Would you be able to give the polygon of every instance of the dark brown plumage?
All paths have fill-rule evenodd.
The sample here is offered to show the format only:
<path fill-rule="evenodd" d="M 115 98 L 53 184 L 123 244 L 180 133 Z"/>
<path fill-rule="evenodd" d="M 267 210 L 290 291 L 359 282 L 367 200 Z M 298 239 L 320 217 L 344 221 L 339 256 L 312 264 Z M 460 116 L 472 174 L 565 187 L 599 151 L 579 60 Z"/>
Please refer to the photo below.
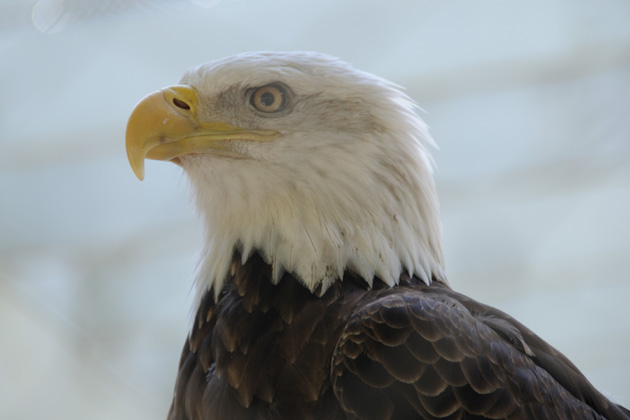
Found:
<path fill-rule="evenodd" d="M 290 275 L 286 273 L 278 285 L 271 283 L 271 269 L 256 253 L 242 266 L 238 253 L 233 260 L 230 277 L 216 304 L 210 289 L 200 306 L 191 334 L 184 347 L 169 420 L 256 419 L 629 419 L 627 410 L 612 403 L 596 390 L 569 360 L 525 327 L 505 314 L 455 292 L 438 280 L 429 287 L 417 279 L 403 275 L 399 286 L 389 287 L 377 281 L 372 289 L 350 271 L 321 297 L 312 294 Z"/>

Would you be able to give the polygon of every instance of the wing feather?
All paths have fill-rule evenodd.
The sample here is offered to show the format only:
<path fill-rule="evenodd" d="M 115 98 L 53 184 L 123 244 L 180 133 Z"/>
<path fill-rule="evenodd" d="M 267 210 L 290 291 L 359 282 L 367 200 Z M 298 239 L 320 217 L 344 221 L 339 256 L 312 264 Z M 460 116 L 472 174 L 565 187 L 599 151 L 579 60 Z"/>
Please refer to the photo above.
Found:
<path fill-rule="evenodd" d="M 584 419 L 624 418 L 620 411 L 593 388 L 577 369 L 554 349 L 507 315 L 460 295 L 445 287 L 401 287 L 400 291 L 378 296 L 373 300 L 359 306 L 350 317 L 336 347 L 331 368 L 333 389 L 343 408 L 360 419 L 451 418 L 486 418 L 541 419 L 547 418 Z M 574 382 L 568 390 L 563 383 Z"/>

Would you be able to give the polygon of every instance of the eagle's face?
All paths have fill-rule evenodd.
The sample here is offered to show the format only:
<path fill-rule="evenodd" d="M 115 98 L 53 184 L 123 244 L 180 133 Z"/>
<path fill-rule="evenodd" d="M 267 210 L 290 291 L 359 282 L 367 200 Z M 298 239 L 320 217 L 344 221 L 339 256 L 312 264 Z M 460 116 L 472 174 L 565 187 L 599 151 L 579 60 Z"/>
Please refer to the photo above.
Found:
<path fill-rule="evenodd" d="M 245 130 L 270 134 L 259 142 L 249 139 L 226 141 L 222 145 L 233 152 L 234 156 L 283 165 L 296 161 L 304 161 L 307 153 L 317 153 L 327 147 L 335 145 L 337 154 L 344 154 L 343 144 L 355 139 L 364 141 L 364 147 L 369 145 L 374 130 L 379 130 L 378 109 L 374 109 L 374 104 L 363 100 L 373 86 L 364 80 L 350 77 L 345 73 L 334 75 L 325 72 L 326 65 L 330 66 L 331 60 L 326 57 L 303 55 L 304 60 L 311 65 L 296 61 L 290 55 L 283 59 L 263 56 L 259 59 L 260 63 L 252 62 L 246 56 L 203 65 L 187 73 L 180 82 L 193 87 L 199 93 L 199 118 L 204 121 L 218 121 Z"/>
<path fill-rule="evenodd" d="M 177 162 L 189 176 L 196 194 L 198 206 L 205 218 L 209 238 L 200 279 L 206 288 L 213 284 L 217 294 L 227 272 L 232 252 L 238 247 L 245 260 L 255 250 L 273 265 L 274 279 L 278 280 L 284 270 L 292 271 L 310 289 L 323 291 L 347 269 L 355 270 L 371 284 L 374 275 L 389 284 L 396 283 L 402 269 L 418 274 L 428 282 L 432 276 L 443 277 L 440 226 L 427 146 L 431 141 L 410 100 L 391 84 L 330 57 L 312 53 L 255 53 L 240 55 L 204 64 L 186 73 L 179 85 L 163 89 L 145 98 L 135 109 L 128 124 L 127 149 L 131 165 L 138 176 L 143 177 L 144 157 Z"/>

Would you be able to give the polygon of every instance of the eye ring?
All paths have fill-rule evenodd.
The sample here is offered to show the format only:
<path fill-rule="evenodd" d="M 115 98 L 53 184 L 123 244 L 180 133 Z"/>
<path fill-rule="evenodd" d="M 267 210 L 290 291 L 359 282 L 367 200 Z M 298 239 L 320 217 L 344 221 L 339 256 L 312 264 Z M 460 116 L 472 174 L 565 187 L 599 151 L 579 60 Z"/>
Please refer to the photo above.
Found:
<path fill-rule="evenodd" d="M 270 113 L 278 112 L 285 108 L 287 104 L 287 96 L 285 88 L 277 84 L 269 84 L 255 89 L 250 98 L 250 104 L 256 109 L 261 112 Z"/>

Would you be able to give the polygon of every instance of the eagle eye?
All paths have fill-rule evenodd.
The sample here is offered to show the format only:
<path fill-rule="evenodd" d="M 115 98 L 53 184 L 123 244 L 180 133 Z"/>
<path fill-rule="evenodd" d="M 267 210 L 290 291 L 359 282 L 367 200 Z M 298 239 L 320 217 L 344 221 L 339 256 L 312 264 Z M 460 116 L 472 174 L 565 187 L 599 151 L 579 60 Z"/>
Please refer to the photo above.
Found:
<path fill-rule="evenodd" d="M 277 84 L 270 84 L 255 89 L 250 98 L 250 104 L 259 111 L 266 113 L 272 113 L 280 111 L 287 105 L 287 97 L 285 89 L 281 86 Z"/>

